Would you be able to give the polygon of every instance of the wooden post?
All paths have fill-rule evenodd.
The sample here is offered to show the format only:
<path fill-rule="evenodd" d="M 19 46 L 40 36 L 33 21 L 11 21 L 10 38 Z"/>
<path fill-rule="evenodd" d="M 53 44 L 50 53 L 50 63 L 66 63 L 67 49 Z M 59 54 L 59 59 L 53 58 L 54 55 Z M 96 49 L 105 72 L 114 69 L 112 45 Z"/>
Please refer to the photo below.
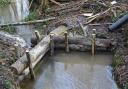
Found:
<path fill-rule="evenodd" d="M 96 35 L 94 34 L 92 34 L 92 55 L 96 54 L 95 53 L 95 47 Z"/>
<path fill-rule="evenodd" d="M 41 37 L 39 31 L 36 30 L 35 33 L 37 40 L 38 43 L 41 39 Z"/>
<path fill-rule="evenodd" d="M 29 63 L 27 63 L 29 68 L 30 74 L 32 80 L 35 80 L 35 75 L 33 70 L 31 61 L 30 57 L 29 50 L 26 50 L 26 54 L 28 62 Z"/>
<path fill-rule="evenodd" d="M 64 35 L 65 35 L 65 51 L 68 52 L 69 52 L 69 43 L 68 39 L 69 41 L 68 37 L 68 33 L 66 31 Z"/>
<path fill-rule="evenodd" d="M 91 29 L 93 30 L 93 34 L 96 34 L 96 29 Z"/>
<path fill-rule="evenodd" d="M 17 59 L 20 58 L 21 55 L 20 52 L 19 46 L 16 42 L 15 47 L 15 54 Z"/>
<path fill-rule="evenodd" d="M 53 35 L 55 35 L 51 33 L 50 36 L 50 55 L 52 56 L 54 53 L 54 44 Z"/>

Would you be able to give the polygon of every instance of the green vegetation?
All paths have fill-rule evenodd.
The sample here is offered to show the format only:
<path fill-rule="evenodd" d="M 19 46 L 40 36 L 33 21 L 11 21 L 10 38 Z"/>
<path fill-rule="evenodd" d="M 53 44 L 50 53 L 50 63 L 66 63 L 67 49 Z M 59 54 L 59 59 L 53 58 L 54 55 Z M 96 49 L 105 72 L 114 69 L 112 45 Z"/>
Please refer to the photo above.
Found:
<path fill-rule="evenodd" d="M 45 29 L 47 27 L 48 23 L 46 22 L 42 22 L 44 23 L 41 23 L 36 26 L 35 25 L 35 29 L 39 31 L 39 33 L 44 34 L 45 32 L 44 28 Z"/>
<path fill-rule="evenodd" d="M 0 0 L 0 7 L 3 7 L 10 4 L 11 2 L 11 0 Z"/>
<path fill-rule="evenodd" d="M 114 58 L 112 65 L 114 67 L 118 67 L 124 64 L 124 62 L 121 56 L 119 55 L 115 55 Z"/>
<path fill-rule="evenodd" d="M 8 27 L 4 27 L 0 28 L 0 31 L 8 32 L 8 33 L 12 34 L 16 33 L 16 28 L 13 26 L 6 26 Z"/>
<path fill-rule="evenodd" d="M 36 20 L 38 18 L 38 14 L 35 12 L 30 12 L 30 14 L 23 20 L 28 21 Z"/>
<path fill-rule="evenodd" d="M 5 53 L 1 52 L 0 53 L 0 59 L 4 59 L 5 57 Z"/>
<path fill-rule="evenodd" d="M 9 89 L 12 85 L 11 81 L 7 80 L 5 80 L 6 88 Z"/>
<path fill-rule="evenodd" d="M 124 89 L 128 89 L 128 83 L 127 83 L 124 88 Z"/>
<path fill-rule="evenodd" d="M 125 14 L 126 13 L 119 10 L 116 12 L 117 17 L 116 18 L 113 14 L 111 17 L 113 23 L 114 22 L 119 18 Z"/>

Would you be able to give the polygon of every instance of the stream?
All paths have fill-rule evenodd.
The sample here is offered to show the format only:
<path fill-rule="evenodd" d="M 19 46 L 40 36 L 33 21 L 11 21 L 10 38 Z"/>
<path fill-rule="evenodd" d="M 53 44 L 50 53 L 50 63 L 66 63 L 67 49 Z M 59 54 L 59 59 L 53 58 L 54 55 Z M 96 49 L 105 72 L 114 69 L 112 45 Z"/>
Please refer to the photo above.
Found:
<path fill-rule="evenodd" d="M 12 3 L 6 6 L 2 7 L 0 7 L 0 24 L 4 24 L 18 22 L 23 21 L 25 18 L 26 17 L 29 15 L 29 1 L 27 0 L 12 0 Z M 30 47 L 31 43 L 30 40 L 32 36 L 34 33 L 33 26 L 31 25 L 24 25 L 20 26 L 16 26 L 16 33 L 22 37 L 23 37 L 26 42 L 28 47 Z"/>
<path fill-rule="evenodd" d="M 112 61 L 112 55 L 109 53 L 98 53 L 94 56 L 90 56 L 92 55 L 90 53 L 82 52 L 72 52 L 67 54 L 62 51 L 57 51 L 54 56 L 47 56 L 42 59 L 48 61 L 43 61 L 39 63 L 37 67 L 35 69 L 36 76 L 36 80 L 34 81 L 27 80 L 25 83 L 24 85 L 23 83 L 22 89 L 118 89 L 117 86 L 112 77 L 112 69 L 110 65 L 111 65 Z"/>

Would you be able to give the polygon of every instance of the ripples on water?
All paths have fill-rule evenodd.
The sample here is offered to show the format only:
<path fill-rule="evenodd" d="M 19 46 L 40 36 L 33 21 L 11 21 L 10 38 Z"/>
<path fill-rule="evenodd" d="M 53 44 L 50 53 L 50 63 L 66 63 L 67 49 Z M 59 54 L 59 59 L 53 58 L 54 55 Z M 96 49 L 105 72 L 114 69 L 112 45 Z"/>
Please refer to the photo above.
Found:
<path fill-rule="evenodd" d="M 93 57 L 89 54 L 91 53 L 77 52 L 73 52 L 68 54 L 58 51 L 55 55 L 51 57 L 45 57 L 46 60 L 48 60 L 46 64 L 42 63 L 39 65 L 39 68 L 36 68 L 37 74 L 37 78 L 35 82 L 30 82 L 22 89 L 117 89 L 117 87 L 113 79 L 112 78 L 111 68 L 110 65 L 112 61 L 112 55 L 111 55 L 108 53 L 102 53 L 98 54 Z"/>

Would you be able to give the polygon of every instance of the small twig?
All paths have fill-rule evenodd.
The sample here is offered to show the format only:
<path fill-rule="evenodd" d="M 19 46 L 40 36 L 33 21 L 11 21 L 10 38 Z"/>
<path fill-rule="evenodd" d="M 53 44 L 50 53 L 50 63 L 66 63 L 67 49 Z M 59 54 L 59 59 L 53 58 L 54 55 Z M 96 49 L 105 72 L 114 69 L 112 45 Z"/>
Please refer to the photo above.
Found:
<path fill-rule="evenodd" d="M 29 9 L 30 9 L 34 0 L 33 0 L 30 2 Z"/>
<path fill-rule="evenodd" d="M 62 7 L 64 6 L 60 3 L 54 0 L 49 0 L 52 2 L 57 5 L 61 7 Z"/>
<path fill-rule="evenodd" d="M 95 15 L 88 17 L 87 20 L 90 20 L 85 23 L 86 25 L 90 23 L 96 19 L 97 18 L 103 15 L 112 9 L 110 8 L 108 9 L 103 12 L 101 12 Z"/>

